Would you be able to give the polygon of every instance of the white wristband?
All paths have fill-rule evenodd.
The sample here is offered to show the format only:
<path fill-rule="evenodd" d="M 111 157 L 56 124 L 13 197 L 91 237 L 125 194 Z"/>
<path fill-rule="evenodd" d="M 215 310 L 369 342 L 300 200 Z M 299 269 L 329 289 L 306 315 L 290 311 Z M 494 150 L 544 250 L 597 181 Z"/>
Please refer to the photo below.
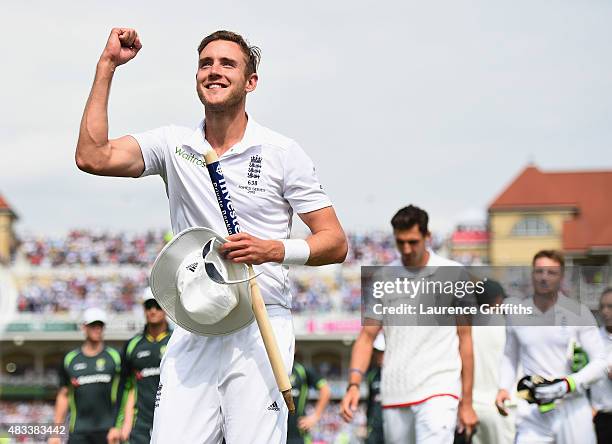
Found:
<path fill-rule="evenodd" d="M 308 244 L 305 240 L 301 239 L 284 239 L 280 241 L 283 243 L 285 252 L 284 257 L 282 263 L 286 265 L 304 265 L 308 260 L 310 256 L 310 248 Z"/>

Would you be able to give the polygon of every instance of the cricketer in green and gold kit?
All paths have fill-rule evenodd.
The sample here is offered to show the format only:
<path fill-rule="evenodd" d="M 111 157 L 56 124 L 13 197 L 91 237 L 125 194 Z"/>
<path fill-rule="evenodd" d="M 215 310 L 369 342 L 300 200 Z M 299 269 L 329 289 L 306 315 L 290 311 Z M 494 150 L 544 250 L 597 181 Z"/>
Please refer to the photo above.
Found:
<path fill-rule="evenodd" d="M 116 350 L 103 344 L 103 334 L 106 313 L 96 308 L 85 310 L 83 328 L 86 338 L 81 348 L 70 351 L 65 355 L 60 371 L 60 388 L 56 399 L 55 414 L 55 423 L 61 423 L 65 421 L 67 411 L 70 410 L 69 435 L 69 444 L 106 444 L 106 433 L 113 424 L 121 366 L 120 353 Z"/>
<path fill-rule="evenodd" d="M 368 389 L 367 408 L 366 412 L 367 418 L 367 436 L 364 444 L 384 444 L 383 421 L 383 417 L 380 393 L 381 370 L 384 353 L 384 339 L 382 342 L 382 349 L 378 337 L 374 344 L 374 351 L 371 366 L 366 375 Z"/>
<path fill-rule="evenodd" d="M 122 353 L 122 363 L 120 391 L 124 400 L 128 399 L 129 393 L 133 398 L 133 402 L 126 402 L 126 410 L 119 412 L 115 422 L 117 428 L 109 431 L 109 442 L 113 443 L 129 440 L 130 444 L 146 444 L 150 442 L 156 395 L 159 383 L 160 367 L 161 360 L 171 335 L 165 314 L 148 289 L 145 293 L 143 305 L 147 323 L 142 333 L 135 336 L 126 343 Z M 121 426 L 121 417 L 125 417 L 127 422 Z"/>
<path fill-rule="evenodd" d="M 325 379 L 321 377 L 313 370 L 304 366 L 298 362 L 294 362 L 290 379 L 296 411 L 294 415 L 289 415 L 288 422 L 288 429 L 287 444 L 310 444 L 312 440 L 309 432 L 319 421 L 324 410 L 329 402 L 331 394 L 330 390 Z M 319 392 L 319 398 L 311 415 L 305 416 L 305 409 L 308 398 L 309 387 L 316 388 Z"/>
<path fill-rule="evenodd" d="M 354 367 L 349 369 L 349 375 L 357 373 L 366 379 L 368 388 L 367 409 L 367 433 L 364 444 L 384 444 L 384 437 L 383 416 L 380 393 L 381 377 L 381 371 L 384 359 L 385 343 L 384 333 L 380 331 L 372 343 L 373 351 L 368 371 L 364 374 L 362 370 Z M 360 395 L 360 382 L 349 376 L 349 384 L 344 398 L 341 405 L 341 414 L 344 420 L 348 422 L 352 421 L 359 399 L 356 395 Z"/>

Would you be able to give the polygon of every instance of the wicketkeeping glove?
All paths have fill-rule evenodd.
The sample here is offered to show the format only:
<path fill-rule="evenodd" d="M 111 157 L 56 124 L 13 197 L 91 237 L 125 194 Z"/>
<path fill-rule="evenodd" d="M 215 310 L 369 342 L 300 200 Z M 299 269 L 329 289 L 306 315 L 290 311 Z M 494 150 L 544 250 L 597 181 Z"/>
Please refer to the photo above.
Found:
<path fill-rule="evenodd" d="M 575 373 L 581 370 L 588 364 L 589 360 L 588 355 L 584 349 L 578 344 L 574 344 L 573 351 L 571 367 L 572 372 Z"/>
<path fill-rule="evenodd" d="M 547 381 L 536 385 L 534 389 L 534 397 L 539 405 L 550 403 L 562 398 L 573 390 L 574 385 L 570 377 L 561 379 L 556 379 L 552 381 Z"/>
<path fill-rule="evenodd" d="M 554 409 L 554 401 L 563 398 L 566 394 L 575 390 L 575 384 L 571 377 L 567 377 L 562 379 L 549 380 L 537 375 L 523 377 L 519 382 L 517 387 L 518 395 L 530 403 L 535 403 L 539 405 L 539 409 L 542 413 Z"/>

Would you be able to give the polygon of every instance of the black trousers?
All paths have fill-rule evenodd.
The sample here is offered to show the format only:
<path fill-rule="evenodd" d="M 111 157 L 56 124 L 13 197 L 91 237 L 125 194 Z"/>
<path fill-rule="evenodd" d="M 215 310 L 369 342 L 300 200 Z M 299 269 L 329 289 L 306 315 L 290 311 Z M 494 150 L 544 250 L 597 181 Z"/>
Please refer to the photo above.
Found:
<path fill-rule="evenodd" d="M 74 432 L 69 434 L 68 444 L 106 444 L 107 442 L 106 438 L 107 434 L 107 431 L 93 431 L 91 432 Z"/>
<path fill-rule="evenodd" d="M 594 420 L 597 438 L 598 444 L 608 444 L 612 443 L 612 412 L 598 412 L 595 417 Z"/>

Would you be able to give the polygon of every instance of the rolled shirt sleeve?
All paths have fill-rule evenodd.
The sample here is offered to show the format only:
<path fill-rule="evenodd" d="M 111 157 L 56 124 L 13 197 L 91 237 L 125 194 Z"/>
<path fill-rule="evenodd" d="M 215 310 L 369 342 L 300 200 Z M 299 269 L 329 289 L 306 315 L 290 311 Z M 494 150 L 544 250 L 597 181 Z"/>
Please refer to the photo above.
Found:
<path fill-rule="evenodd" d="M 332 202 L 324 191 L 317 176 L 313 162 L 309 157 L 297 143 L 292 143 L 285 152 L 284 164 L 285 174 L 284 173 L 283 195 L 293 209 L 298 213 L 306 213 L 327 207 L 332 206 Z"/>
<path fill-rule="evenodd" d="M 166 170 L 165 159 L 168 148 L 167 135 L 170 128 L 166 126 L 144 132 L 132 134 L 131 135 L 139 144 L 145 164 L 145 169 L 140 177 L 152 175 L 159 175 L 166 178 Z"/>

